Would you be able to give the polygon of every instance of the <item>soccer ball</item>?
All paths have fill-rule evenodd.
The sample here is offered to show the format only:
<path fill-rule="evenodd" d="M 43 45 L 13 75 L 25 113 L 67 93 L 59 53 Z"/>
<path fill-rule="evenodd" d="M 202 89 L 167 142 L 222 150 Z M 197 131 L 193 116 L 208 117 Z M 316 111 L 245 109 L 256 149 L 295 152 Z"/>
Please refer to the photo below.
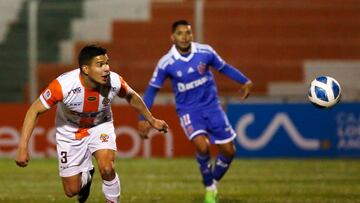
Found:
<path fill-rule="evenodd" d="M 333 106 L 339 102 L 341 97 L 341 88 L 339 84 L 334 78 L 327 76 L 319 76 L 312 81 L 309 88 L 308 89 L 308 97 L 312 104 L 313 104 L 318 107 L 323 108 L 329 108 Z"/>

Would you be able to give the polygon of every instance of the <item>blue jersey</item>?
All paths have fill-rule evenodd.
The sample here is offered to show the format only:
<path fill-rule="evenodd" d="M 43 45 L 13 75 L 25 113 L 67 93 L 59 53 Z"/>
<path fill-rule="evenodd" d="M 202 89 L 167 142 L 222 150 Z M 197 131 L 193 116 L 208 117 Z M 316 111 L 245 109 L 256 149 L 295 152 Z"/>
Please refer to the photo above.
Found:
<path fill-rule="evenodd" d="M 172 88 L 175 95 L 176 105 L 177 111 L 180 112 L 196 110 L 214 107 L 218 106 L 220 103 L 217 94 L 217 89 L 213 75 L 210 70 L 210 66 L 219 71 L 224 67 L 225 63 L 217 53 L 208 45 L 192 42 L 191 47 L 191 53 L 186 56 L 182 56 L 177 50 L 174 45 L 167 54 L 162 57 L 159 61 L 149 85 L 157 88 L 161 88 L 166 78 L 170 78 L 171 80 Z"/>

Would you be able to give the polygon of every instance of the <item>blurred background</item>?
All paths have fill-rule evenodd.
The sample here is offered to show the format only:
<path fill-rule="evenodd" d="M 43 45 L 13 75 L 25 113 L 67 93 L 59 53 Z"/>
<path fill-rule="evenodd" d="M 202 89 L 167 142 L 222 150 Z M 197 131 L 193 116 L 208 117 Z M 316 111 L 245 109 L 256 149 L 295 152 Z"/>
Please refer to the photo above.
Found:
<path fill-rule="evenodd" d="M 0 120 L 0 156 L 10 156 L 14 155 L 23 118 L 29 104 L 37 98 L 49 82 L 64 72 L 77 68 L 77 54 L 84 45 L 96 43 L 108 49 L 112 70 L 119 73 L 138 93 L 143 93 L 158 61 L 170 48 L 171 23 L 176 20 L 187 19 L 192 23 L 196 41 L 209 44 L 229 63 L 238 68 L 254 82 L 253 95 L 244 103 L 240 103 L 237 94 L 239 87 L 235 82 L 215 72 L 219 92 L 231 123 L 238 133 L 237 143 L 238 156 L 255 157 L 354 156 L 360 155 L 360 0 L 304 0 L 300 1 L 278 0 L 97 0 L 0 0 L 0 108 L 3 115 Z M 153 132 L 153 139 L 143 142 L 137 137 L 136 128 L 137 114 L 121 101 L 116 101 L 114 106 L 115 118 L 119 140 L 119 155 L 126 157 L 142 156 L 147 157 L 163 157 L 192 156 L 193 150 L 185 147 L 190 145 L 182 133 L 174 108 L 169 81 L 158 95 L 154 111 L 157 116 L 170 122 L 171 132 L 165 137 Z M 307 97 L 307 86 L 318 75 L 328 75 L 338 80 L 342 87 L 342 101 L 332 109 L 320 110 L 309 104 Z M 31 142 L 33 147 L 32 153 L 37 156 L 55 156 L 55 146 L 53 121 L 54 110 L 43 116 L 35 130 L 35 135 Z"/>
<path fill-rule="evenodd" d="M 332 203 L 336 202 L 349 203 L 360 202 L 360 163 L 358 159 L 360 155 L 360 0 L 0 0 L 0 203 L 72 202 L 64 194 L 58 175 L 54 121 L 56 107 L 41 116 L 29 142 L 29 150 L 32 160 L 26 169 L 16 167 L 14 161 L 23 119 L 30 104 L 37 98 L 50 82 L 64 72 L 77 68 L 77 54 L 84 45 L 96 43 L 108 49 L 112 70 L 120 74 L 139 93 L 143 93 L 158 61 L 171 47 L 170 35 L 172 21 L 186 19 L 192 23 L 196 41 L 209 44 L 227 61 L 253 80 L 254 86 L 250 97 L 244 102 L 240 102 L 238 96 L 239 85 L 214 71 L 223 107 L 236 133 L 236 157 L 229 171 L 219 185 L 219 199 L 221 203 L 261 203 L 266 202 L 285 203 Z M 117 138 L 117 153 L 116 170 L 120 174 L 122 183 L 122 201 L 132 203 L 167 203 L 197 203 L 203 200 L 203 190 L 192 146 L 184 135 L 176 114 L 170 86 L 168 81 L 159 93 L 152 111 L 156 117 L 166 120 L 170 127 L 166 135 L 151 131 L 149 140 L 141 140 L 137 132 L 138 114 L 121 99 L 114 101 L 113 109 Z M 335 78 L 343 88 L 341 102 L 329 109 L 318 109 L 309 102 L 307 95 L 309 83 L 318 75 L 327 75 Z M 104 202 L 99 173 L 95 173 L 95 179 L 88 203 Z"/>

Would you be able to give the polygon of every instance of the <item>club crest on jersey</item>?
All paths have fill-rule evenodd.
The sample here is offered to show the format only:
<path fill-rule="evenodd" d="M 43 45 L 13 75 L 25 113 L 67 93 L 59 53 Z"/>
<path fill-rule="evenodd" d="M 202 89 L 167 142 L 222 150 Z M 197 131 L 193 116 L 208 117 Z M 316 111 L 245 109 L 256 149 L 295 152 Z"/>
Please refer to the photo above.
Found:
<path fill-rule="evenodd" d="M 203 75 L 206 71 L 206 65 L 205 64 L 200 62 L 200 63 L 197 67 L 197 69 L 199 73 L 199 74 Z"/>
<path fill-rule="evenodd" d="M 47 100 L 51 98 L 51 90 L 49 89 L 47 89 L 43 94 L 44 99 Z"/>
<path fill-rule="evenodd" d="M 97 99 L 98 98 L 94 96 L 90 96 L 86 98 L 88 99 L 87 100 L 91 102 L 92 101 L 96 101 Z"/>
<path fill-rule="evenodd" d="M 101 142 L 108 142 L 109 136 L 110 135 L 104 133 L 100 135 L 100 138 Z"/>

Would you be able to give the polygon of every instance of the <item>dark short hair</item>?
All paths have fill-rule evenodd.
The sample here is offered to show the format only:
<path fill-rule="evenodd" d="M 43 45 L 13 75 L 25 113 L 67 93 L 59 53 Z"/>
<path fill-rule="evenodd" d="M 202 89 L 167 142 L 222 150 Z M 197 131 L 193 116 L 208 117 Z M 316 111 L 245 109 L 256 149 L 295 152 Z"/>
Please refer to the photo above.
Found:
<path fill-rule="evenodd" d="M 175 21 L 172 25 L 172 33 L 174 33 L 176 29 L 179 25 L 186 25 L 186 26 L 190 25 L 191 27 L 191 24 L 186 20 L 177 20 L 179 21 Z"/>
<path fill-rule="evenodd" d="M 78 58 L 78 63 L 80 68 L 80 70 L 83 65 L 89 65 L 92 59 L 97 56 L 101 55 L 105 55 L 107 52 L 107 50 L 106 49 L 96 45 L 88 45 L 84 47 L 83 47 L 80 52 Z"/>

